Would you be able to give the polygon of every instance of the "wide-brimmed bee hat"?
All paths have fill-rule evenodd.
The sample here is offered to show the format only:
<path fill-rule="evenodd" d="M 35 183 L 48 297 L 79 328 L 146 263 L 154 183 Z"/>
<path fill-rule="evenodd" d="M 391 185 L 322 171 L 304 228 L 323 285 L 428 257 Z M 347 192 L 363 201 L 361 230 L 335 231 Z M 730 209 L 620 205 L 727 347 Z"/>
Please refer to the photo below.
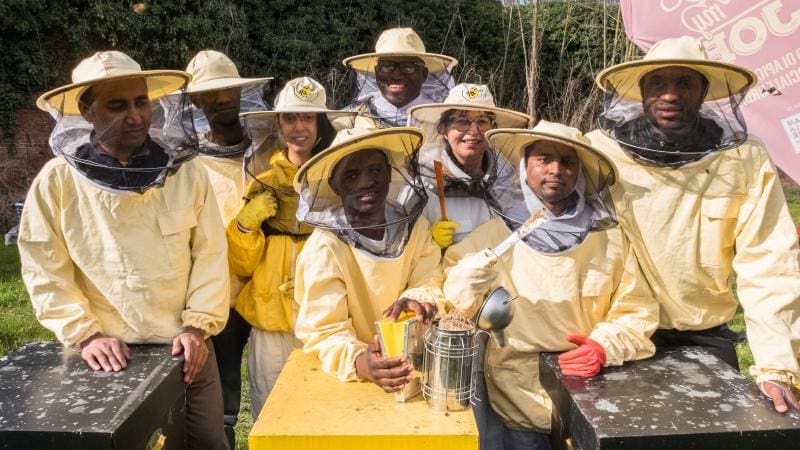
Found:
<path fill-rule="evenodd" d="M 416 57 L 421 59 L 429 71 L 435 73 L 450 70 L 459 63 L 455 58 L 445 55 L 426 52 L 425 45 L 417 33 L 412 28 L 393 28 L 382 31 L 375 45 L 375 52 L 357 55 L 344 59 L 343 64 L 352 68 L 359 72 L 374 73 L 378 59 L 384 57 Z"/>
<path fill-rule="evenodd" d="M 640 80 L 648 73 L 665 67 L 678 66 L 695 70 L 705 77 L 708 82 L 708 88 L 705 101 L 717 100 L 741 93 L 756 83 L 757 77 L 753 72 L 740 66 L 719 61 L 709 60 L 707 52 L 700 40 L 687 36 L 681 37 L 664 39 L 656 43 L 641 60 L 618 64 L 604 70 L 597 75 L 596 80 L 599 87 L 606 91 L 615 91 L 617 95 L 633 100 L 641 100 Z"/>
<path fill-rule="evenodd" d="M 140 65 L 127 54 L 117 51 L 103 51 L 81 61 L 72 72 L 72 83 L 52 90 L 45 93 L 38 98 L 36 104 L 39 109 L 48 112 L 55 112 L 61 115 L 80 115 L 80 110 L 78 104 L 81 96 L 89 87 L 101 82 L 124 79 L 143 78 L 147 84 L 148 96 L 151 101 L 183 88 L 191 80 L 191 75 L 185 72 L 177 70 L 142 70 Z"/>

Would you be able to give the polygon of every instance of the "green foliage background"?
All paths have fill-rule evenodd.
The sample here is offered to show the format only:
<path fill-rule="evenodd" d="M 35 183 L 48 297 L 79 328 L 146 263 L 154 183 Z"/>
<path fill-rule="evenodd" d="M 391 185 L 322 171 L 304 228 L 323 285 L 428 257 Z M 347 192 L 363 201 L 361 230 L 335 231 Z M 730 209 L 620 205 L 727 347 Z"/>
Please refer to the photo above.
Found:
<path fill-rule="evenodd" d="M 165 0 L 146 1 L 144 13 L 136 14 L 131 1 L 87 0 L 5 0 L 0 3 L 0 31 L 4 52 L 4 64 L 0 68 L 0 128 L 8 138 L 16 128 L 15 113 L 21 107 L 32 107 L 37 94 L 69 82 L 71 69 L 82 59 L 99 50 L 118 49 L 129 54 L 145 68 L 184 68 L 194 53 L 207 47 L 224 51 L 238 63 L 242 76 L 274 76 L 277 89 L 294 76 L 310 75 L 327 86 L 335 108 L 347 103 L 354 93 L 354 77 L 340 62 L 345 57 L 373 50 L 379 31 L 392 26 L 412 26 L 426 43 L 427 50 L 455 56 L 461 62 L 454 73 L 457 81 L 489 83 L 499 105 L 525 110 L 527 99 L 525 88 L 526 45 L 531 43 L 531 6 L 504 6 L 499 0 L 372 0 L 277 0 L 207 1 Z M 598 49 L 617 28 L 616 6 L 605 12 L 600 1 L 540 1 L 540 47 L 538 55 L 541 78 L 539 98 L 560 99 L 566 79 L 579 76 L 580 95 L 589 95 L 593 73 L 603 65 L 603 51 Z M 557 102 L 537 106 L 542 118 L 555 118 Z"/>

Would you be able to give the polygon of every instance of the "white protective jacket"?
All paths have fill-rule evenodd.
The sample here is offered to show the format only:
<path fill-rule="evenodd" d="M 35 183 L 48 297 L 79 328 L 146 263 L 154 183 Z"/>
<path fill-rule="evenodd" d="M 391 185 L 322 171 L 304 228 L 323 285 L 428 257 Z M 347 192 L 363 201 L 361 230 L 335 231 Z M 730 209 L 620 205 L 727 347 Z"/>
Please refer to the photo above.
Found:
<path fill-rule="evenodd" d="M 432 241 L 427 221 L 421 216 L 415 224 L 402 254 L 395 258 L 378 257 L 347 244 L 330 231 L 316 229 L 306 242 L 298 258 L 295 282 L 295 300 L 301 305 L 295 327 L 296 336 L 304 343 L 304 352 L 319 356 L 324 371 L 344 381 L 356 380 L 355 358 L 366 350 L 375 333 L 375 322 L 381 319 L 383 311 L 400 298 L 404 297 L 422 302 L 438 303 L 442 302 L 441 281 L 440 248 Z"/>
<path fill-rule="evenodd" d="M 236 216 L 242 203 L 244 188 L 243 167 L 242 158 L 221 158 L 199 154 L 196 158 L 206 169 L 209 181 L 214 192 L 219 209 L 223 225 L 226 227 Z M 230 306 L 234 307 L 239 294 L 248 279 L 230 272 Z"/>
<path fill-rule="evenodd" d="M 586 335 L 603 346 L 606 352 L 606 366 L 617 366 L 626 361 L 651 357 L 655 349 L 649 337 L 657 327 L 658 307 L 644 279 L 628 242 L 617 226 L 609 230 L 590 233 L 580 245 L 559 254 L 546 254 L 537 252 L 521 241 L 499 258 L 494 266 L 497 276 L 491 289 L 502 285 L 516 298 L 514 302 L 515 317 L 505 331 L 507 345 L 500 349 L 492 339 L 486 349 L 485 376 L 491 405 L 508 427 L 519 430 L 546 432 L 550 431 L 551 401 L 539 381 L 539 352 L 563 352 L 575 347 L 565 339 L 572 334 Z M 445 275 L 444 292 L 448 307 L 456 307 L 474 316 L 487 292 L 476 292 L 470 280 L 471 272 L 465 264 L 457 264 L 463 257 L 497 245 L 510 235 L 511 231 L 500 218 L 496 218 L 478 228 L 461 243 L 449 247 L 444 258 Z"/>
<path fill-rule="evenodd" d="M 168 343 L 188 326 L 199 328 L 208 336 L 220 332 L 227 320 L 229 284 L 228 274 L 226 241 L 215 198 L 204 169 L 195 160 L 184 164 L 175 173 L 167 178 L 164 187 L 150 189 L 141 194 L 117 194 L 99 189 L 80 176 L 63 158 L 57 157 L 48 162 L 34 180 L 27 196 L 20 226 L 19 246 L 23 278 L 31 298 L 37 319 L 67 346 L 75 347 L 97 332 L 131 343 Z"/>
<path fill-rule="evenodd" d="M 704 330 L 728 322 L 736 312 L 737 301 L 732 288 L 735 271 L 738 301 L 743 306 L 748 341 L 755 360 L 754 371 L 759 380 L 772 379 L 796 384 L 800 373 L 797 357 L 800 352 L 800 255 L 797 233 L 788 209 L 777 172 L 760 141 L 752 137 L 741 146 L 678 169 L 651 167 L 634 162 L 615 142 L 599 130 L 587 135 L 594 146 L 605 153 L 615 164 L 620 175 L 612 192 L 619 221 L 628 234 L 645 276 L 660 306 L 660 328 L 683 330 Z"/>

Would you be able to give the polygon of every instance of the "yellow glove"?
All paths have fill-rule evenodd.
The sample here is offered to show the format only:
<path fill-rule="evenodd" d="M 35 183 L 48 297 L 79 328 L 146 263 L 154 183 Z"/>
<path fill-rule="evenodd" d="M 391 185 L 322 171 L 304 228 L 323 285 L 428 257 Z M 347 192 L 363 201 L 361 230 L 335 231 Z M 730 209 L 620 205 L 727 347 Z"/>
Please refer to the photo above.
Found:
<path fill-rule="evenodd" d="M 288 298 L 294 298 L 294 280 L 290 280 L 278 286 L 279 292 L 284 295 Z"/>
<path fill-rule="evenodd" d="M 432 224 L 431 231 L 432 236 L 437 245 L 442 248 L 446 248 L 452 245 L 455 231 L 460 225 L 460 223 L 453 221 L 438 220 Z"/>
<path fill-rule="evenodd" d="M 263 221 L 273 216 L 277 213 L 277 203 L 275 197 L 269 190 L 265 190 L 257 195 L 242 207 L 237 216 L 237 222 L 240 227 L 249 231 L 253 231 L 259 228 Z"/>

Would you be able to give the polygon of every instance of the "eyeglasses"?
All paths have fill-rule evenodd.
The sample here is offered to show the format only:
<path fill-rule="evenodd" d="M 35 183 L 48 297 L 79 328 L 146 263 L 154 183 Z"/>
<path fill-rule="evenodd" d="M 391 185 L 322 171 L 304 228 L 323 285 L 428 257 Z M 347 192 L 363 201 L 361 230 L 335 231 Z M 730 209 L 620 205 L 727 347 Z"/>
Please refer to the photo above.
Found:
<path fill-rule="evenodd" d="M 484 132 L 492 128 L 493 122 L 488 116 L 479 116 L 472 119 L 463 116 L 452 119 L 450 127 L 458 131 L 465 132 L 469 130 L 472 124 L 475 123 L 479 131 Z"/>
<path fill-rule="evenodd" d="M 393 72 L 398 69 L 399 69 L 402 74 L 409 75 L 416 73 L 420 67 L 424 67 L 424 65 L 417 62 L 401 62 L 385 61 L 377 62 L 376 69 L 380 74 L 388 74 Z"/>

